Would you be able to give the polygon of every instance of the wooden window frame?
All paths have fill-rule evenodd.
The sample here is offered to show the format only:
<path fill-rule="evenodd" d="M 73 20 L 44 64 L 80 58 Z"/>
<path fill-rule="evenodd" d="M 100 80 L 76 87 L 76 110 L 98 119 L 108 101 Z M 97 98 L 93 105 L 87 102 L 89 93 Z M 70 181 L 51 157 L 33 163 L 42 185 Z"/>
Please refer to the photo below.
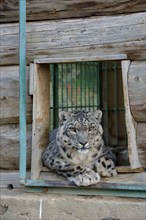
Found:
<path fill-rule="evenodd" d="M 48 124 L 49 120 L 50 93 L 50 79 L 49 64 L 54 63 L 66 63 L 73 62 L 90 61 L 121 60 L 127 56 L 125 55 L 114 55 L 116 54 L 110 56 L 101 58 L 102 57 L 92 57 L 88 58 L 86 57 L 62 59 L 58 58 L 54 59 L 48 58 L 36 60 L 30 64 L 30 83 L 29 90 L 31 95 L 33 95 L 33 115 L 32 138 L 32 150 L 31 173 L 31 180 L 35 180 L 39 179 L 40 173 L 43 169 L 41 161 L 41 154 L 44 147 L 48 145 L 49 128 Z M 130 172 L 141 171 L 142 169 L 138 156 L 136 138 L 135 122 L 132 116 L 130 109 L 129 99 L 128 92 L 127 77 L 130 65 L 130 61 L 128 60 L 121 61 L 122 68 L 123 90 L 124 94 L 125 116 L 126 125 L 128 140 L 128 150 L 130 165 L 130 167 L 126 168 L 124 167 L 122 168 L 118 167 L 120 172 Z"/>

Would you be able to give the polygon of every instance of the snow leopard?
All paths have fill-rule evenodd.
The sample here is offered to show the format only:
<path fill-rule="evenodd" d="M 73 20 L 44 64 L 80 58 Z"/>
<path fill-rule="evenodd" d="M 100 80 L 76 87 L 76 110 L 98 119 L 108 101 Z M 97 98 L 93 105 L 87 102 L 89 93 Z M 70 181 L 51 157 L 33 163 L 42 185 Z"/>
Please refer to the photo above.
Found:
<path fill-rule="evenodd" d="M 102 111 L 98 110 L 93 112 L 86 111 L 80 110 L 82 111 L 74 111 L 70 112 L 62 111 L 59 114 L 59 128 L 55 129 L 51 134 L 49 144 L 43 152 L 42 155 L 42 161 L 43 165 L 51 170 L 56 172 L 66 177 L 69 181 L 73 182 L 76 186 L 88 186 L 99 183 L 101 176 L 107 177 L 112 176 L 116 176 L 117 174 L 115 163 L 116 158 L 112 152 L 109 147 L 105 146 L 103 139 L 103 129 L 101 123 Z"/>

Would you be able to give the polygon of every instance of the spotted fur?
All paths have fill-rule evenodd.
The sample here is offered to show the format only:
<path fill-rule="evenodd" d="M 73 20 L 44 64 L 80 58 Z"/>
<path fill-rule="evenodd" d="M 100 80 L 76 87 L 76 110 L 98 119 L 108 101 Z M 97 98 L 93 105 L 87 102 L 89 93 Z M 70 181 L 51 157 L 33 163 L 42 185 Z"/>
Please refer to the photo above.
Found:
<path fill-rule="evenodd" d="M 65 111 L 59 113 L 60 124 L 59 128 L 53 131 L 50 136 L 50 142 L 48 146 L 42 154 L 42 162 L 44 166 L 66 177 L 70 181 L 74 182 L 77 186 L 87 186 L 98 183 L 100 180 L 100 176 L 113 176 L 117 175 L 115 164 L 115 159 L 113 154 L 105 145 L 102 137 L 103 133 L 101 122 L 102 112 L 100 110 L 93 112 L 82 111 L 64 112 Z"/>

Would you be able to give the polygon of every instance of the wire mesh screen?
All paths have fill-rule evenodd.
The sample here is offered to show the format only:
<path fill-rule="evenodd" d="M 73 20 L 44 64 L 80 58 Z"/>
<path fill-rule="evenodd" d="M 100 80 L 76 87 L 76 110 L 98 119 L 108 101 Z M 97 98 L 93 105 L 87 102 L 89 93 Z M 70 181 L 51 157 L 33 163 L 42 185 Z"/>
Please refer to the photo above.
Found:
<path fill-rule="evenodd" d="M 125 123 L 125 118 L 123 98 L 121 67 L 120 62 L 84 62 L 80 63 L 58 64 L 50 64 L 51 76 L 51 96 L 50 119 L 50 131 L 58 126 L 58 117 L 59 111 L 65 110 L 67 111 L 83 109 L 84 110 L 93 111 L 99 109 L 101 109 L 103 113 L 103 117 L 102 122 L 104 133 L 104 140 L 107 145 L 116 146 L 127 147 L 127 143 Z"/>

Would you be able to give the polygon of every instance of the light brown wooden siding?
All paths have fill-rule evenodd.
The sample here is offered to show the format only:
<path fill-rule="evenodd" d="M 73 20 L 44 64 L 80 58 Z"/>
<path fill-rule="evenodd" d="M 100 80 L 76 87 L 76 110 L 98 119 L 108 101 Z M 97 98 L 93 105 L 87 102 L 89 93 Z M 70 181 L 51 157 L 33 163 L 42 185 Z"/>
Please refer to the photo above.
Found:
<path fill-rule="evenodd" d="M 1 126 L 3 124 L 19 123 L 19 67 L 17 66 L 5 66 L 0 68 L 0 89 L 1 93 L 0 98 L 0 122 Z M 29 67 L 27 67 L 27 122 L 31 122 L 32 120 L 32 99 L 30 95 L 28 93 Z"/>
<path fill-rule="evenodd" d="M 95 17 L 91 19 L 81 19 L 54 21 L 39 22 L 31 23 L 27 23 L 27 63 L 29 63 L 36 59 L 48 57 L 49 58 L 76 57 L 80 57 L 83 55 L 88 57 L 93 56 L 102 57 L 114 54 L 127 54 L 129 60 L 142 60 L 146 58 L 145 55 L 146 44 L 145 43 L 146 34 L 145 29 L 145 19 L 146 13 L 137 13 L 126 15 L 116 16 Z M 1 64 L 2 65 L 18 64 L 19 60 L 19 28 L 18 24 L 12 24 L 0 24 L 1 32 L 1 52 L 0 56 Z"/>
<path fill-rule="evenodd" d="M 19 125 L 15 124 L 10 124 L 12 125 L 4 125 L 0 126 L 1 137 L 0 146 L 0 168 L 2 169 L 15 170 L 19 169 L 19 129 Z M 27 168 L 30 168 L 31 160 L 31 138 L 32 132 L 31 125 L 27 125 Z"/>
<path fill-rule="evenodd" d="M 44 20 L 49 20 L 66 18 L 70 18 L 87 17 L 91 16 L 112 15 L 123 14 L 137 12 L 142 12 L 146 10 L 145 5 L 145 0 L 134 0 L 130 1 L 124 0 L 88 0 L 67 0 L 69 1 L 63 0 L 27 0 L 27 20 L 29 21 Z M 0 7 L 0 22 L 11 22 L 18 21 L 19 19 L 19 0 L 1 0 Z"/>
<path fill-rule="evenodd" d="M 142 167 L 144 167 L 146 170 L 146 123 L 138 123 L 137 128 L 137 137 L 138 151 L 139 159 L 141 163 Z"/>
<path fill-rule="evenodd" d="M 139 122 L 146 122 L 146 62 L 132 62 L 130 66 L 128 77 L 128 87 L 129 97 L 132 114 L 135 120 Z"/>

